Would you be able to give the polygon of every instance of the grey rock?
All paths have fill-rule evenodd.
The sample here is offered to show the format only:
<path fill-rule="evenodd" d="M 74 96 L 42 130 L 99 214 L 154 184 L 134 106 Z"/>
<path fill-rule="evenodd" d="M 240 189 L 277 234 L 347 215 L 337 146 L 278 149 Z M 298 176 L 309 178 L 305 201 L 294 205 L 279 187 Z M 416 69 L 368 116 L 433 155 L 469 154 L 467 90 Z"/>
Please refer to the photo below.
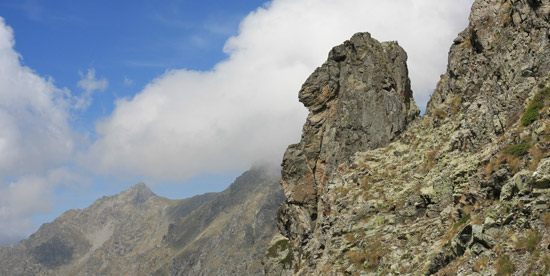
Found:
<path fill-rule="evenodd" d="M 402 131 L 420 112 L 413 99 L 406 62 L 407 56 L 404 50 L 395 42 L 387 42 L 381 43 L 372 38 L 369 33 L 357 33 L 349 40 L 331 50 L 327 61 L 306 80 L 299 92 L 299 99 L 310 112 L 303 129 L 301 143 L 289 146 L 284 156 L 281 182 L 288 202 L 281 208 L 279 223 L 281 231 L 294 238 L 301 237 L 312 231 L 312 227 L 318 215 L 319 197 L 323 193 L 332 174 L 356 152 L 379 147 L 385 145 Z M 297 219 L 284 219 L 289 217 Z"/>
<path fill-rule="evenodd" d="M 546 159 L 541 160 L 536 170 L 533 174 L 534 180 L 533 186 L 534 188 L 543 189 L 549 189 L 550 187 L 550 159 L 546 157 Z"/>
<path fill-rule="evenodd" d="M 359 54 L 353 38 L 332 51 L 327 62 L 313 73 L 300 92 L 300 99 L 310 111 L 300 143 L 289 147 L 284 157 L 282 184 L 287 200 L 278 213 L 279 231 L 295 246 L 292 271 L 272 262 L 266 272 L 281 271 L 286 275 L 337 275 L 342 274 L 375 275 L 492 275 L 512 273 L 512 275 L 548 274 L 548 252 L 550 191 L 550 146 L 550 96 L 545 95 L 550 87 L 550 0 L 476 0 L 473 4 L 468 27 L 458 35 L 450 49 L 447 71 L 442 76 L 427 106 L 425 116 L 412 120 L 415 108 L 407 105 L 406 96 L 401 101 L 387 100 L 394 106 L 402 105 L 397 117 L 368 106 L 371 94 L 357 91 L 402 91 L 399 85 L 384 84 L 383 78 L 403 79 L 399 69 L 386 59 L 388 50 L 370 51 L 373 56 Z M 531 101 L 542 106 L 539 113 L 530 113 L 537 121 L 524 124 L 521 119 Z M 370 49 L 386 49 L 390 44 L 377 44 L 366 39 Z M 352 61 L 371 58 L 370 63 L 350 62 L 350 56 Z M 381 122 L 380 126 L 369 129 L 370 122 Z M 358 76 L 342 78 L 351 75 L 346 72 L 359 72 Z M 380 81 L 369 82 L 369 76 Z M 404 84 L 400 80 L 387 83 Z M 396 71 L 392 77 L 384 74 Z M 528 239 L 531 248 L 525 248 Z M 500 271 L 505 265 L 508 271 Z"/>

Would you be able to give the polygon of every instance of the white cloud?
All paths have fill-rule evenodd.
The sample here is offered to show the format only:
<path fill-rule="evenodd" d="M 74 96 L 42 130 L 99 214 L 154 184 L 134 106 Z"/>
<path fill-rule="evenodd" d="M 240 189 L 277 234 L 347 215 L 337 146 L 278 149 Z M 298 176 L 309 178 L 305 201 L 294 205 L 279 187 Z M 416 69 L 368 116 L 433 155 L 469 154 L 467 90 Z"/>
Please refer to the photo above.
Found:
<path fill-rule="evenodd" d="M 14 41 L 11 28 L 5 25 L 4 20 L 0 17 L 0 130 L 0 176 L 7 176 L 20 175 L 28 173 L 40 173 L 63 162 L 71 155 L 74 145 L 72 132 L 67 122 L 68 114 L 67 91 L 56 88 L 51 79 L 43 79 L 29 68 L 21 65 L 18 53 L 13 50 Z"/>
<path fill-rule="evenodd" d="M 58 186 L 74 187 L 78 183 L 86 183 L 86 180 L 80 175 L 67 168 L 58 168 L 50 170 L 43 175 L 27 175 L 19 177 L 15 182 L 0 182 L 0 245 L 14 243 L 36 231 L 37 225 L 33 224 L 30 219 L 33 215 L 46 213 L 51 211 L 52 205 L 51 199 L 54 198 L 53 191 Z"/>
<path fill-rule="evenodd" d="M 81 72 L 78 72 L 81 78 L 76 85 L 84 91 L 80 97 L 76 98 L 76 100 L 73 107 L 78 110 L 84 110 L 88 108 L 91 104 L 92 100 L 92 94 L 96 91 L 104 91 L 108 86 L 108 82 L 106 78 L 96 79 L 95 72 L 95 68 L 90 68 L 85 75 Z"/>
<path fill-rule="evenodd" d="M 123 83 L 126 86 L 131 86 L 133 85 L 135 81 L 134 80 L 129 78 L 126 76 L 124 76 Z"/>
<path fill-rule="evenodd" d="M 152 82 L 133 98 L 119 100 L 112 116 L 97 124 L 97 132 L 103 137 L 95 143 L 86 159 L 88 166 L 104 173 L 139 175 L 162 179 L 183 179 L 205 172 L 248 167 L 254 160 L 280 158 L 287 145 L 298 141 L 307 110 L 297 101 L 298 90 L 309 74 L 326 59 L 329 50 L 360 31 L 368 31 L 379 40 L 398 40 L 408 53 L 412 84 L 417 102 L 424 107 L 439 77 L 445 70 L 448 49 L 457 33 L 466 26 L 469 9 L 473 0 L 434 0 L 416 1 L 394 0 L 379 1 L 367 0 L 275 0 L 266 6 L 248 15 L 241 23 L 238 35 L 228 40 L 224 50 L 230 57 L 207 72 L 172 70 Z"/>
<path fill-rule="evenodd" d="M 42 78 L 29 68 L 21 64 L 19 54 L 13 50 L 14 42 L 12 29 L 5 25 L 4 19 L 0 17 L 0 178 L 0 244 L 10 241 L 14 241 L 30 233 L 34 226 L 30 221 L 30 216 L 38 212 L 42 212 L 49 209 L 52 189 L 63 182 L 70 173 L 56 169 L 72 158 L 75 141 L 74 136 L 67 121 L 70 105 L 67 100 L 70 96 L 69 92 L 55 87 L 52 80 Z"/>

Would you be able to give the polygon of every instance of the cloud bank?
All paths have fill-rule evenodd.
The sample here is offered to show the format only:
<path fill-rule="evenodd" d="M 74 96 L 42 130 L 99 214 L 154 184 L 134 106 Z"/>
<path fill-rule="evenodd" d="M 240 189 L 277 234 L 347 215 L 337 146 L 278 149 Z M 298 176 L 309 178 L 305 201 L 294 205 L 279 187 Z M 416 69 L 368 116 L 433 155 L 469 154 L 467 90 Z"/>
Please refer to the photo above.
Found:
<path fill-rule="evenodd" d="M 60 168 L 68 160 L 72 158 L 75 142 L 74 135 L 68 122 L 70 104 L 68 100 L 70 96 L 69 92 L 55 87 L 52 80 L 40 77 L 31 69 L 21 64 L 21 58 L 14 48 L 13 30 L 5 24 L 4 19 L 0 17 L 0 181 L 0 245 L 16 241 L 29 234 L 35 229 L 29 219 L 30 215 L 46 211 L 50 206 L 49 200 L 54 187 L 69 178 L 72 173 Z"/>
<path fill-rule="evenodd" d="M 326 59 L 329 50 L 360 31 L 368 31 L 380 41 L 397 40 L 409 54 L 409 69 L 416 101 L 423 109 L 440 75 L 445 71 L 448 49 L 457 33 L 465 27 L 472 0 L 435 0 L 415 1 L 393 0 L 380 1 L 366 0 L 275 0 L 249 14 L 241 23 L 238 35 L 230 38 L 223 49 L 229 58 L 216 65 L 211 71 L 171 70 L 152 82 L 133 98 L 119 100 L 112 115 L 97 124 L 97 132 L 101 137 L 93 146 L 83 162 L 98 173 L 139 175 L 156 179 L 183 180 L 202 173 L 246 168 L 257 159 L 280 160 L 287 145 L 298 141 L 307 110 L 297 101 L 297 92 L 309 74 Z"/>

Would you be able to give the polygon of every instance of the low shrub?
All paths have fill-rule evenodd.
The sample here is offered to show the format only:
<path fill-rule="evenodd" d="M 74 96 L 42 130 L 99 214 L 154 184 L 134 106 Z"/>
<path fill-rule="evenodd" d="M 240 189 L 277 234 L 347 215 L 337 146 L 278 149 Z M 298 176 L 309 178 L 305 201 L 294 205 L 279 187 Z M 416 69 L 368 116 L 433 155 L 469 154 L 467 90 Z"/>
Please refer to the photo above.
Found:
<path fill-rule="evenodd" d="M 510 260 L 509 256 L 507 255 L 501 255 L 503 256 L 499 256 L 499 257 L 495 263 L 495 268 L 497 272 L 497 275 L 512 275 L 515 271 L 515 266 Z"/>
<path fill-rule="evenodd" d="M 519 157 L 526 154 L 531 147 L 531 144 L 530 144 L 526 142 L 521 142 L 520 144 L 512 145 L 509 146 L 504 149 L 504 152 L 507 154 L 513 155 L 514 156 Z"/>
<path fill-rule="evenodd" d="M 519 240 L 516 244 L 516 249 L 518 249 L 524 252 L 533 252 L 537 247 L 542 240 L 542 235 L 537 231 L 529 231 L 528 236 L 524 238 Z"/>
<path fill-rule="evenodd" d="M 528 126 L 539 119 L 539 114 L 540 110 L 544 107 L 545 103 L 550 97 L 550 88 L 547 87 L 539 91 L 533 98 L 530 102 L 521 119 L 521 124 L 524 126 Z"/>

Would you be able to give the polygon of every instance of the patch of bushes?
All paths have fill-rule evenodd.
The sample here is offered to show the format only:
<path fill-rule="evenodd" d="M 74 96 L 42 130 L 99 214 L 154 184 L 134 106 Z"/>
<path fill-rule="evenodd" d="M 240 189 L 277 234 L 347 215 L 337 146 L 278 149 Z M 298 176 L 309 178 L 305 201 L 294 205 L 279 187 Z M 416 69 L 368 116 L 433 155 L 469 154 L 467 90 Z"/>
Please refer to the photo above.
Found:
<path fill-rule="evenodd" d="M 542 235 L 537 231 L 530 231 L 527 237 L 524 238 L 520 240 L 516 243 L 516 249 L 518 249 L 524 252 L 530 252 L 532 253 L 537 247 L 542 240 Z"/>
<path fill-rule="evenodd" d="M 546 254 L 543 258 L 543 259 L 542 263 L 544 264 L 543 269 L 543 273 L 547 275 L 550 273 L 550 254 Z"/>
<path fill-rule="evenodd" d="M 531 147 L 531 144 L 526 142 L 521 142 L 520 144 L 512 145 L 509 146 L 504 149 L 504 152 L 507 154 L 512 155 L 518 157 L 525 155 Z"/>
<path fill-rule="evenodd" d="M 524 126 L 528 126 L 539 119 L 539 114 L 540 110 L 544 107 L 545 103 L 550 97 L 550 88 L 548 87 L 539 91 L 530 102 L 521 119 L 521 124 Z"/>
<path fill-rule="evenodd" d="M 441 147 L 441 144 L 440 144 L 432 151 L 430 151 L 425 154 L 426 160 L 425 164 L 424 162 L 424 167 L 422 168 L 422 172 L 424 173 L 428 173 L 437 163 L 436 159 L 437 155 L 438 154 Z"/>
<path fill-rule="evenodd" d="M 506 163 L 509 167 L 512 173 L 515 174 L 519 169 L 522 162 L 520 157 L 528 153 L 531 148 L 531 144 L 527 142 L 522 142 L 519 144 L 505 146 L 502 151 L 498 154 L 496 158 L 491 159 L 485 166 L 483 171 L 488 179 L 491 176 L 492 172 L 498 170 L 501 164 Z"/>
<path fill-rule="evenodd" d="M 270 258 L 275 258 L 277 257 L 279 252 L 282 252 L 288 249 L 290 241 L 286 239 L 282 239 L 282 240 L 277 241 L 274 245 L 269 248 L 267 253 L 266 256 Z"/>
<path fill-rule="evenodd" d="M 374 272 L 379 265 L 381 260 L 388 252 L 387 248 L 385 246 L 382 242 L 379 236 L 374 238 L 375 239 L 371 239 L 371 243 L 369 245 L 367 249 L 367 269 Z"/>
<path fill-rule="evenodd" d="M 542 215 L 541 219 L 546 228 L 550 230 L 550 213 L 544 213 L 546 214 Z"/>
<path fill-rule="evenodd" d="M 364 248 L 350 251 L 346 253 L 346 256 L 349 261 L 354 264 L 357 269 L 363 270 L 363 269 L 369 272 L 372 272 L 377 270 L 383 257 L 390 252 L 384 245 L 383 242 L 379 236 L 377 236 L 367 240 L 367 246 Z"/>
<path fill-rule="evenodd" d="M 483 271 L 487 266 L 488 262 L 488 260 L 486 257 L 482 257 L 478 259 L 477 259 L 474 263 L 473 267 L 474 271 L 479 273 Z"/>
<path fill-rule="evenodd" d="M 462 99 L 460 95 L 457 95 L 452 99 L 451 103 L 451 107 L 450 112 L 451 114 L 455 114 L 459 111 L 462 104 Z"/>
<path fill-rule="evenodd" d="M 455 226 L 455 227 L 459 227 L 465 224 L 470 220 L 471 216 L 469 213 L 467 213 L 460 218 Z"/>
<path fill-rule="evenodd" d="M 495 263 L 495 268 L 497 272 L 497 275 L 512 275 L 515 271 L 515 266 L 510 260 L 509 256 L 507 255 L 501 255 L 503 256 L 499 256 L 499 257 Z"/>
<path fill-rule="evenodd" d="M 532 160 L 529 166 L 529 170 L 534 171 L 535 171 L 541 159 L 542 159 L 546 156 L 545 155 L 541 149 L 540 150 L 537 146 L 533 146 L 535 147 L 530 148 L 529 152 L 530 152 L 532 156 Z"/>
<path fill-rule="evenodd" d="M 433 111 L 432 114 L 433 115 L 438 118 L 440 119 L 444 119 L 448 117 L 447 113 L 444 111 L 440 109 L 437 109 Z"/>
<path fill-rule="evenodd" d="M 290 249 L 289 251 L 285 257 L 284 259 L 280 260 L 279 264 L 284 264 L 282 265 L 286 268 L 290 268 L 292 265 L 292 252 Z"/>

